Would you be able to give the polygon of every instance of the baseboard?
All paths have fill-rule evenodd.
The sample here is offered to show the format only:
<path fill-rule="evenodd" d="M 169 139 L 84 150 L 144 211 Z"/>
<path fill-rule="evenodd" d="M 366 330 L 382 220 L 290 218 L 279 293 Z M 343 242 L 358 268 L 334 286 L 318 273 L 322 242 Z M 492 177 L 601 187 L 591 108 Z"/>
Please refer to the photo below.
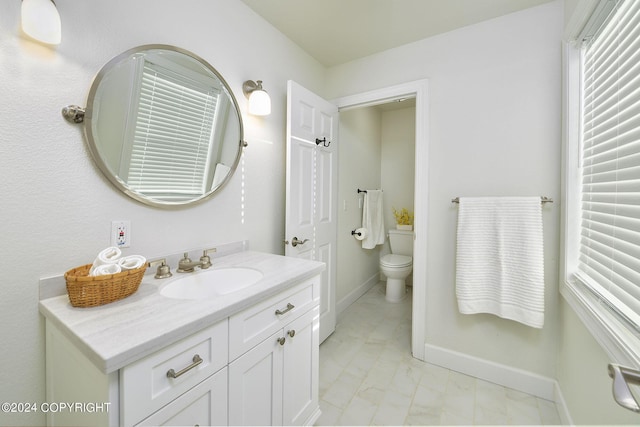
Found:
<path fill-rule="evenodd" d="M 572 418 L 568 410 L 565 399 L 558 384 L 556 380 L 555 393 L 555 398 L 554 400 L 556 404 L 561 421 L 561 425 L 570 426 L 574 425 Z"/>
<path fill-rule="evenodd" d="M 346 296 L 339 301 L 338 301 L 336 305 L 337 314 L 338 318 L 342 312 L 368 291 L 375 285 L 380 282 L 380 276 L 378 272 L 376 273 Z"/>
<path fill-rule="evenodd" d="M 523 392 L 557 403 L 560 391 L 555 380 L 533 373 L 454 351 L 431 345 L 425 343 L 425 361 L 440 366 L 468 375 Z"/>

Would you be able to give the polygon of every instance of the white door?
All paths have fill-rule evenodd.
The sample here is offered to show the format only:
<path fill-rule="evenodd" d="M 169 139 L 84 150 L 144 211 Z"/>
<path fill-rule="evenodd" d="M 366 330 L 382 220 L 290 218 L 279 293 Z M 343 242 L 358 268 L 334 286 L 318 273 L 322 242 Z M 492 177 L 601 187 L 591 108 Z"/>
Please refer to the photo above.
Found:
<path fill-rule="evenodd" d="M 285 255 L 324 262 L 327 266 L 321 277 L 320 326 L 320 343 L 335 330 L 336 316 L 335 299 L 336 277 L 337 218 L 338 126 L 338 111 L 337 107 L 296 83 L 289 80 L 287 96 L 287 150 Z"/>

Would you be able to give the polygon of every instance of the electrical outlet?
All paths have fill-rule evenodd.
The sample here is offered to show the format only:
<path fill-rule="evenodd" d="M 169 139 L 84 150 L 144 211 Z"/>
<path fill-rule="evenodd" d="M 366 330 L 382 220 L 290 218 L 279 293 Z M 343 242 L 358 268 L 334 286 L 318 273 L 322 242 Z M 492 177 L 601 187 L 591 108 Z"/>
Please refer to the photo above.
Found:
<path fill-rule="evenodd" d="M 131 237 L 131 228 L 130 221 L 118 220 L 112 221 L 111 234 L 111 245 L 121 248 L 125 248 L 130 247 Z"/>

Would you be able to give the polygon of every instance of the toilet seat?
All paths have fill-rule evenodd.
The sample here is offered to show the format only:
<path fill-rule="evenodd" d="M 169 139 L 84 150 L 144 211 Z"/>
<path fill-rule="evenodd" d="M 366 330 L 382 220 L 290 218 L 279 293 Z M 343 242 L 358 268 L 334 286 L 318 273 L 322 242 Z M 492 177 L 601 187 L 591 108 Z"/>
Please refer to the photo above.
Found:
<path fill-rule="evenodd" d="M 380 260 L 380 265 L 385 267 L 394 268 L 398 268 L 407 267 L 412 265 L 412 257 L 403 255 L 393 254 L 388 254 L 383 256 Z"/>

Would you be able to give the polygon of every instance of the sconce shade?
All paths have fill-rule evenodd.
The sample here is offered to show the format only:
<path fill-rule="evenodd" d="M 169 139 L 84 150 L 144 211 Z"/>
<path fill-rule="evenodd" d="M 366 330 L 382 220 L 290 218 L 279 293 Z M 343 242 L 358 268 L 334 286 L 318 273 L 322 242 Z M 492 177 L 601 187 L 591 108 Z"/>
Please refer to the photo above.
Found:
<path fill-rule="evenodd" d="M 61 23 L 60 16 L 55 5 L 52 0 L 22 0 L 21 11 L 21 25 L 24 33 L 36 40 L 46 44 L 57 45 L 61 43 Z"/>
<path fill-rule="evenodd" d="M 245 95 L 249 100 L 248 111 L 251 115 L 264 116 L 271 114 L 271 101 L 269 95 L 262 87 L 262 81 L 258 80 L 255 82 L 249 80 L 243 83 L 243 91 Z"/>

